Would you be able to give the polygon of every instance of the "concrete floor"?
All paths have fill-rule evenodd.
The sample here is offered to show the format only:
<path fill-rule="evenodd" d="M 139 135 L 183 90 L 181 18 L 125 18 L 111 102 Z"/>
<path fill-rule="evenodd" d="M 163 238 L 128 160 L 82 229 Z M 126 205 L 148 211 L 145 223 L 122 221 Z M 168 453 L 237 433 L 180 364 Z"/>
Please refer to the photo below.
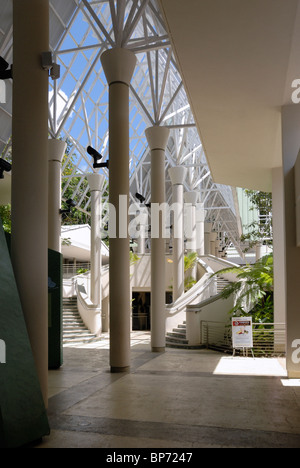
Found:
<path fill-rule="evenodd" d="M 64 365 L 59 371 L 49 371 L 49 418 L 52 431 L 50 437 L 45 437 L 39 448 L 186 448 L 219 447 L 300 448 L 300 381 L 287 381 L 284 362 L 276 359 L 233 358 L 216 352 L 204 350 L 194 351 L 168 349 L 165 354 L 154 354 L 150 352 L 149 335 L 139 332 L 132 335 L 132 366 L 130 374 L 111 374 L 108 370 L 109 345 L 107 338 L 95 345 L 64 349 Z"/>

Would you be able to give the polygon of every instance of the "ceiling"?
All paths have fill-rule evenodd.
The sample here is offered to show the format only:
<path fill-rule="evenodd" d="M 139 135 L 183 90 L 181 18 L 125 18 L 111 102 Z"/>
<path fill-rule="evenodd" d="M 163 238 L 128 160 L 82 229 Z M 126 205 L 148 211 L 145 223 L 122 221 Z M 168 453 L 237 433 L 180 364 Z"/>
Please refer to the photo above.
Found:
<path fill-rule="evenodd" d="M 145 136 L 145 128 L 155 125 L 164 125 L 170 128 L 170 138 L 166 153 L 166 196 L 169 203 L 172 196 L 172 187 L 168 175 L 168 168 L 178 165 L 186 166 L 188 174 L 185 184 L 185 191 L 196 190 L 207 212 L 206 220 L 212 223 L 215 231 L 220 233 L 225 247 L 234 244 L 242 256 L 240 245 L 241 223 L 234 190 L 227 184 L 217 183 L 216 169 L 223 176 L 229 168 L 224 154 L 214 166 L 211 158 L 209 167 L 200 136 L 202 131 L 210 158 L 212 154 L 212 142 L 217 147 L 213 150 L 218 154 L 217 139 L 207 139 L 207 130 L 215 135 L 215 127 L 204 127 L 200 117 L 210 119 L 210 114 L 207 110 L 201 115 L 189 89 L 189 96 L 197 115 L 197 126 L 192 111 L 157 0 L 70 0 L 50 0 L 50 46 L 54 60 L 61 66 L 61 77 L 56 81 L 49 81 L 49 137 L 62 138 L 68 142 L 68 148 L 63 165 L 63 199 L 73 198 L 77 203 L 77 213 L 80 221 L 86 222 L 90 214 L 90 200 L 85 176 L 93 171 L 92 162 L 86 151 L 87 144 L 95 147 L 103 156 L 105 161 L 108 157 L 109 140 L 108 123 L 108 87 L 100 62 L 101 53 L 106 49 L 120 45 L 133 51 L 137 57 L 137 65 L 130 89 L 130 183 L 131 201 L 136 202 L 135 193 L 143 194 L 147 203 L 151 200 L 151 178 L 149 150 Z M 12 145 L 12 81 L 7 81 L 7 102 L 0 104 L 0 155 L 13 162 Z M 0 54 L 10 65 L 13 61 L 12 0 L 0 0 Z M 173 0 L 177 12 L 186 11 L 185 4 L 197 6 L 199 2 L 179 2 Z M 179 30 L 189 28 L 184 16 L 180 18 Z M 222 143 L 223 139 L 220 125 L 217 136 Z M 0 204 L 8 202 L 0 193 Z M 108 200 L 107 189 L 102 199 Z M 243 185 L 243 179 L 237 178 L 239 185 Z M 108 170 L 102 169 L 103 173 L 108 177 Z M 210 169 L 214 169 L 214 182 Z"/>
<path fill-rule="evenodd" d="M 300 17 L 299 0 L 182 0 L 159 0 L 177 60 L 194 115 L 205 152 L 214 180 L 218 183 L 265 191 L 272 191 L 272 168 L 282 166 L 281 133 L 281 105 L 292 104 L 292 81 L 300 78 L 300 54 L 298 48 L 300 41 Z"/>

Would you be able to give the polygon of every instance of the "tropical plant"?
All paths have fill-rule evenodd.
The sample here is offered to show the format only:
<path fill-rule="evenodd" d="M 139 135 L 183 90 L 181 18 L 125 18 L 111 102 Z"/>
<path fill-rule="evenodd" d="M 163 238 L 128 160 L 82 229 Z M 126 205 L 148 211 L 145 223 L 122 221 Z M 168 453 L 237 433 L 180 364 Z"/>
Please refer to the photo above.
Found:
<path fill-rule="evenodd" d="M 234 294 L 235 304 L 233 308 L 229 313 L 233 316 L 252 316 L 255 323 L 272 323 L 274 320 L 274 302 L 273 298 L 274 288 L 273 257 L 273 253 L 264 257 L 253 265 L 248 265 L 241 267 L 235 267 L 222 270 L 214 275 L 222 275 L 228 273 L 235 273 L 238 279 L 234 282 L 229 284 L 222 292 L 222 296 L 225 300 Z"/>
<path fill-rule="evenodd" d="M 187 291 L 191 289 L 196 283 L 196 281 L 194 277 L 190 275 L 189 277 L 188 272 L 194 268 L 196 264 L 198 256 L 197 252 L 189 252 L 184 258 L 184 264 L 185 280 L 184 285 L 185 291 Z"/>
<path fill-rule="evenodd" d="M 6 205 L 4 206 L 0 206 L 0 218 L 2 221 L 2 223 L 4 231 L 10 234 L 11 232 L 11 205 Z"/>
<path fill-rule="evenodd" d="M 131 250 L 130 253 L 130 266 L 132 266 L 136 264 L 140 259 L 140 258 L 137 254 L 132 252 Z"/>
<path fill-rule="evenodd" d="M 245 226 L 247 233 L 241 236 L 241 242 L 249 245 L 244 250 L 245 253 L 257 245 L 261 243 L 265 245 L 272 246 L 273 242 L 272 215 L 272 193 L 263 192 L 251 190 L 245 190 L 245 193 L 251 202 L 252 206 L 249 211 L 257 211 L 259 216 L 257 221 L 253 221 L 250 225 Z"/>

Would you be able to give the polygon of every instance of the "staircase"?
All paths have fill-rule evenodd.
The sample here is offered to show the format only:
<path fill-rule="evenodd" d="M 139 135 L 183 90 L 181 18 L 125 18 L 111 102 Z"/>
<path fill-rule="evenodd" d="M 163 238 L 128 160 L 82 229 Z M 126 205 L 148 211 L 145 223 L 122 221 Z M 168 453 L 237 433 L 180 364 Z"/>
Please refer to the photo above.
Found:
<path fill-rule="evenodd" d="M 192 346 L 188 344 L 186 333 L 186 321 L 182 324 L 178 325 L 178 327 L 174 328 L 172 332 L 168 332 L 166 336 L 166 348 L 187 349 L 201 349 L 206 346 L 198 345 Z M 220 294 L 223 290 L 230 282 L 224 278 L 218 275 L 217 280 L 217 294 Z"/>
<path fill-rule="evenodd" d="M 82 320 L 78 311 L 77 302 L 77 298 L 68 298 L 63 300 L 63 345 L 72 344 L 79 344 L 90 343 L 100 341 L 100 338 L 95 336 L 87 329 Z"/>
<path fill-rule="evenodd" d="M 192 346 L 188 344 L 188 341 L 186 335 L 186 322 L 183 323 L 176 328 L 174 328 L 172 332 L 168 332 L 166 336 L 166 347 L 168 348 L 185 349 L 200 349 L 204 347 L 202 346 Z"/>
<path fill-rule="evenodd" d="M 231 283 L 226 279 L 220 276 L 218 276 L 217 279 L 217 294 L 220 294 L 224 289 L 226 287 Z"/>

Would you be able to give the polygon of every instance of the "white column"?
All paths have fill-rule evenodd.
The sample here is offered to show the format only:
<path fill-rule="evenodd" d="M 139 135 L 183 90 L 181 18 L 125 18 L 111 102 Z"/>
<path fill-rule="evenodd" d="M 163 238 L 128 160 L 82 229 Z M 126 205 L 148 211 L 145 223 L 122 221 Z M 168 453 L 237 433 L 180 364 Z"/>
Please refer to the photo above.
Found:
<path fill-rule="evenodd" d="M 49 248 L 57 252 L 61 253 L 61 216 L 60 212 L 61 206 L 61 172 L 62 160 L 66 150 L 67 145 L 63 140 L 50 139 L 48 142 L 49 154 L 48 152 L 49 164 L 49 175 L 48 218 L 48 244 Z"/>
<path fill-rule="evenodd" d="M 101 300 L 101 269 L 102 265 L 101 250 L 101 231 L 102 197 L 102 193 L 105 181 L 105 176 L 95 173 L 86 176 L 90 187 L 91 197 L 91 279 L 90 298 L 92 303 L 97 307 L 102 307 Z"/>
<path fill-rule="evenodd" d="M 300 379 L 300 326 L 299 303 L 300 278 L 299 276 L 300 254 L 300 249 L 297 245 L 296 226 L 296 211 L 295 207 L 296 201 L 295 192 L 299 190 L 295 183 L 295 172 L 294 167 L 299 153 L 300 145 L 300 107 L 296 105 L 282 107 L 282 126 L 283 148 L 284 205 L 285 235 L 285 276 L 286 300 L 287 351 L 287 355 L 286 353 L 288 377 Z"/>
<path fill-rule="evenodd" d="M 220 241 L 217 239 L 215 242 L 215 255 L 218 259 L 220 256 L 220 251 L 219 253 L 220 245 Z"/>
<path fill-rule="evenodd" d="M 283 171 L 282 166 L 278 168 L 274 168 L 272 172 L 273 180 L 272 200 L 273 210 L 273 240 L 274 262 L 274 323 L 285 324 L 286 322 L 286 298 L 285 273 L 285 267 L 284 224 L 284 198 L 283 175 Z M 275 328 L 275 350 L 280 351 L 285 351 L 285 343 L 283 343 L 281 333 L 277 333 Z M 283 327 L 277 327 L 280 331 Z"/>
<path fill-rule="evenodd" d="M 117 220 L 116 233 L 116 238 L 110 238 L 110 326 L 110 364 L 112 372 L 127 372 L 130 368 L 130 324 L 131 308 L 130 285 L 130 260 L 129 256 L 130 244 L 128 229 L 129 183 L 129 88 L 136 64 L 136 57 L 132 52 L 126 49 L 115 48 L 107 51 L 102 55 L 101 60 L 109 86 L 109 201 L 115 207 Z"/>
<path fill-rule="evenodd" d="M 205 222 L 206 212 L 204 209 L 204 204 L 202 203 L 198 203 L 196 207 L 196 230 L 197 248 L 197 252 L 199 256 L 204 256 L 205 254 Z"/>
<path fill-rule="evenodd" d="M 196 217 L 196 207 L 199 195 L 200 192 L 192 191 L 184 193 L 184 199 L 186 206 L 186 229 L 185 229 L 187 237 L 187 250 L 191 252 L 197 252 L 197 240 Z"/>
<path fill-rule="evenodd" d="M 185 230 L 187 241 L 186 248 L 189 253 L 197 252 L 197 236 L 196 213 L 196 207 L 199 195 L 199 192 L 193 191 L 184 194 L 185 206 L 186 213 L 185 226 Z M 191 269 L 191 277 L 195 280 L 197 280 L 197 264 Z"/>
<path fill-rule="evenodd" d="M 216 246 L 217 234 L 216 232 L 211 232 L 210 235 L 210 254 L 214 256 L 215 256 L 215 250 Z"/>
<path fill-rule="evenodd" d="M 205 246 L 204 244 L 205 251 L 205 255 L 210 255 L 210 236 L 212 228 L 212 223 L 209 223 L 205 222 L 204 226 L 205 232 L 204 231 Z"/>
<path fill-rule="evenodd" d="M 165 220 L 156 220 L 159 224 L 159 235 L 157 239 L 152 237 L 151 248 L 151 344 L 153 352 L 165 352 L 166 321 L 165 312 L 166 295 L 165 272 L 166 268 L 165 249 L 165 239 L 163 236 L 163 231 L 165 227 Z M 165 152 L 169 137 L 170 131 L 164 127 L 153 127 L 146 130 L 146 136 L 151 152 L 151 190 L 152 214 L 151 218 L 152 228 L 152 235 L 154 226 L 153 205 L 165 203 Z"/>
<path fill-rule="evenodd" d="M 138 242 L 138 252 L 137 250 L 138 255 L 145 255 L 146 239 L 146 228 L 148 224 L 148 213 L 147 208 L 141 207 L 141 209 L 138 219 L 139 217 L 139 235 L 137 240 Z"/>
<path fill-rule="evenodd" d="M 12 260 L 22 306 L 44 400 L 47 406 L 48 394 L 48 74 L 41 66 L 42 52 L 49 50 L 49 0 L 13 0 L 14 45 L 13 50 L 14 77 L 13 82 L 13 122 L 12 126 L 14 165 L 12 176 Z"/>
<path fill-rule="evenodd" d="M 172 183 L 174 212 L 173 235 L 173 303 L 184 293 L 184 189 L 183 185 L 187 175 L 187 168 L 183 167 L 175 167 L 168 170 Z"/>

